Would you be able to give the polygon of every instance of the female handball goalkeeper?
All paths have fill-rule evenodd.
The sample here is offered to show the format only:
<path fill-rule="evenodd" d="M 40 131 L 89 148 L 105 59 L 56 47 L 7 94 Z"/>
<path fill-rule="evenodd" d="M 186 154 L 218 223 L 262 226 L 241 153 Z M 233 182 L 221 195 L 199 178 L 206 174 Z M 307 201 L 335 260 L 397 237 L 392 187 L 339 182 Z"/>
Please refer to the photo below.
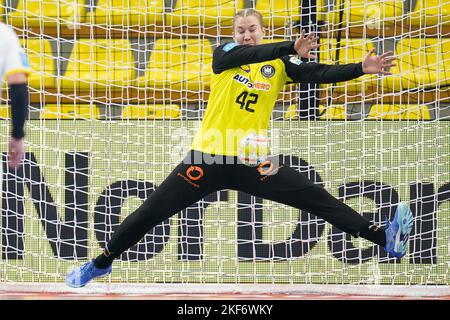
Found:
<path fill-rule="evenodd" d="M 245 9 L 234 15 L 233 32 L 234 41 L 219 46 L 213 51 L 211 90 L 207 108 L 201 127 L 195 137 L 190 151 L 185 158 L 139 208 L 127 217 L 115 231 L 101 255 L 72 271 L 66 276 L 66 284 L 71 287 L 83 287 L 92 279 L 111 274 L 113 261 L 143 238 L 148 231 L 163 221 L 213 192 L 223 189 L 237 190 L 303 210 L 321 218 L 354 237 L 362 237 L 382 247 L 393 256 L 399 258 L 406 254 L 406 245 L 412 228 L 413 216 L 407 205 L 399 203 L 393 220 L 384 228 L 377 226 L 331 195 L 321 186 L 316 185 L 299 172 L 280 162 L 278 157 L 263 158 L 265 138 L 277 96 L 287 83 L 334 83 L 354 79 L 366 74 L 390 74 L 383 69 L 394 66 L 392 52 L 376 55 L 372 49 L 359 64 L 329 65 L 304 61 L 298 58 L 316 58 L 310 51 L 319 47 L 318 39 L 313 33 L 306 36 L 303 31 L 297 40 L 262 45 L 264 33 L 262 14 L 252 9 Z"/>

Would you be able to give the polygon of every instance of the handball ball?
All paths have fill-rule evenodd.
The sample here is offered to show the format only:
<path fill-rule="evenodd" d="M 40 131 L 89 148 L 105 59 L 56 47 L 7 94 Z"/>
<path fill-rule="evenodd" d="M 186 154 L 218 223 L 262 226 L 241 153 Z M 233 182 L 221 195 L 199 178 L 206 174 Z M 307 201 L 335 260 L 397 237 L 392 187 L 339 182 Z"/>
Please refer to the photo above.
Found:
<path fill-rule="evenodd" d="M 239 159 L 243 164 L 251 166 L 256 166 L 263 162 L 268 157 L 269 149 L 269 140 L 266 136 L 260 135 L 256 135 L 255 133 L 251 133 L 243 138 L 240 142 L 238 148 L 238 155 Z"/>

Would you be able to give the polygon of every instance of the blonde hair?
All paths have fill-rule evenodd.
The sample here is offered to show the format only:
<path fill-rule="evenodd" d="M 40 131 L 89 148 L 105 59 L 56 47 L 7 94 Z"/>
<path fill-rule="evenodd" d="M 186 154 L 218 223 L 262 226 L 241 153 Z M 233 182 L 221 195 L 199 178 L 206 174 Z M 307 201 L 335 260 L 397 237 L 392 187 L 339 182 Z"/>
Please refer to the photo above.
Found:
<path fill-rule="evenodd" d="M 254 9 L 250 8 L 245 9 L 241 10 L 240 11 L 236 13 L 233 19 L 233 30 L 237 19 L 240 18 L 251 16 L 255 16 L 257 19 L 262 29 L 264 28 L 263 19 L 263 18 L 262 14 L 258 11 Z"/>

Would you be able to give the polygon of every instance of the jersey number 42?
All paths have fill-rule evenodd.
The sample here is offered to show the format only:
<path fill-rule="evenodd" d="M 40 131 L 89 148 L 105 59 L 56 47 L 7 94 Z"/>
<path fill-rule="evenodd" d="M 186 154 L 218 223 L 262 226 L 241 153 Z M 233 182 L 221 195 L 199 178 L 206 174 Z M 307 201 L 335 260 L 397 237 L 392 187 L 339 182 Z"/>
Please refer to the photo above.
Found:
<path fill-rule="evenodd" d="M 235 102 L 239 104 L 240 105 L 240 109 L 244 109 L 249 112 L 254 112 L 256 111 L 249 106 L 257 103 L 258 99 L 258 95 L 254 93 L 250 93 L 246 91 L 243 91 L 242 93 L 238 95 Z"/>

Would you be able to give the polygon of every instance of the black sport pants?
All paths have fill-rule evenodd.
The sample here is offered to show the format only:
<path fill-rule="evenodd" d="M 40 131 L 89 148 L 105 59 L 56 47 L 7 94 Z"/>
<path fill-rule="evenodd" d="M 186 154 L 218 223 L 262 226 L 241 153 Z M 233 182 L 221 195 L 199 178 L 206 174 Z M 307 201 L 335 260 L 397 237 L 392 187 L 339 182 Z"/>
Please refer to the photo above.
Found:
<path fill-rule="evenodd" d="M 373 224 L 351 208 L 331 195 L 322 187 L 314 184 L 304 175 L 292 168 L 281 163 L 278 157 L 270 158 L 259 166 L 252 167 L 241 164 L 236 157 L 217 158 L 197 151 L 190 151 L 186 157 L 171 173 L 140 207 L 126 218 L 114 233 L 107 245 L 107 256 L 111 261 L 119 256 L 123 252 L 141 240 L 148 231 L 163 221 L 213 192 L 224 189 L 238 190 L 253 195 L 294 207 L 308 212 L 321 218 L 347 233 L 357 236 L 361 230 L 367 230 Z"/>

